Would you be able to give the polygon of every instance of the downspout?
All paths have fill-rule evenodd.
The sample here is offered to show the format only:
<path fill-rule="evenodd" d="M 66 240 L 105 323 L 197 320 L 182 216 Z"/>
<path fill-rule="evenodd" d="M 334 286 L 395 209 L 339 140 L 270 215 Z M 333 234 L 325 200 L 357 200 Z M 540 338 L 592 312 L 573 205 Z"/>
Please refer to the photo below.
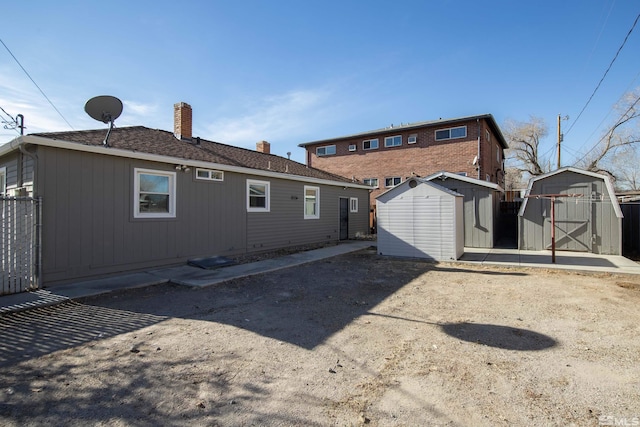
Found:
<path fill-rule="evenodd" d="M 478 117 L 477 122 L 477 157 L 478 161 L 477 166 L 477 179 L 481 180 L 481 140 L 480 121 Z"/>

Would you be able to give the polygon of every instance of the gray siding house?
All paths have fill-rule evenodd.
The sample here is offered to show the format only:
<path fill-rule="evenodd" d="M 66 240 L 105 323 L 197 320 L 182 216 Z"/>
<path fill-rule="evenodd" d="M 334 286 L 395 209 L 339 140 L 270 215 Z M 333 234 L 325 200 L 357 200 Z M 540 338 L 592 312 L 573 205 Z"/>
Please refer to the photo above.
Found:
<path fill-rule="evenodd" d="M 529 183 L 527 194 L 518 214 L 518 222 L 519 250 L 543 250 L 551 248 L 551 196 L 555 196 L 555 237 L 557 250 L 577 251 L 613 255 L 622 255 L 622 220 L 623 216 L 611 183 L 607 176 L 570 167 L 566 167 L 549 173 L 532 178 Z"/>
<path fill-rule="evenodd" d="M 464 247 L 493 248 L 497 240 L 500 216 L 500 200 L 504 191 L 498 184 L 448 172 L 439 172 L 424 178 L 464 196 L 463 212 L 464 216 Z"/>
<path fill-rule="evenodd" d="M 0 169 L 4 183 L 3 191 L 12 196 L 36 196 L 42 198 L 40 284 L 48 285 L 152 267 L 181 263 L 191 258 L 219 255 L 233 255 L 322 242 L 335 242 L 368 232 L 369 187 L 269 153 L 269 143 L 260 142 L 256 151 L 191 137 L 191 107 L 181 102 L 176 105 L 175 133 L 138 126 L 115 128 L 111 131 L 107 145 L 103 144 L 107 129 L 29 135 L 18 138 L 0 147 Z"/>
<path fill-rule="evenodd" d="M 380 195 L 376 199 L 378 218 L 378 253 L 382 255 L 423 258 L 439 261 L 457 260 L 464 252 L 463 196 L 448 189 L 421 178 L 411 178 Z"/>

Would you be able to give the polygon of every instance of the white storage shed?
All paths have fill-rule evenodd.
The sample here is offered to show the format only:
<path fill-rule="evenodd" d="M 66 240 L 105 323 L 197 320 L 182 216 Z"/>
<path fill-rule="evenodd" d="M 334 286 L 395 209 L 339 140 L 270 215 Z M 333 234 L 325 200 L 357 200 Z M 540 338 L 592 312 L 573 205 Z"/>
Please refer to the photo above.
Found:
<path fill-rule="evenodd" d="M 459 259 L 464 252 L 464 232 L 463 195 L 424 179 L 411 178 L 378 196 L 376 200 L 378 227 L 378 253 L 382 255 L 423 258 L 439 261 L 447 261 Z"/>

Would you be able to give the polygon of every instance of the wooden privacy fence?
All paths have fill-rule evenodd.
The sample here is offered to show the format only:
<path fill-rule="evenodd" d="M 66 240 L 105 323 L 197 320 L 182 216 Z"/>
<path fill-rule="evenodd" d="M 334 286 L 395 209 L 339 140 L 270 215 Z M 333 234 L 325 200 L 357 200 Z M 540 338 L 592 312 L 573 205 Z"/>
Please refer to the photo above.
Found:
<path fill-rule="evenodd" d="M 40 284 L 40 258 L 41 202 L 40 198 L 20 197 L 0 197 L 0 295 L 11 294 L 37 289 Z"/>

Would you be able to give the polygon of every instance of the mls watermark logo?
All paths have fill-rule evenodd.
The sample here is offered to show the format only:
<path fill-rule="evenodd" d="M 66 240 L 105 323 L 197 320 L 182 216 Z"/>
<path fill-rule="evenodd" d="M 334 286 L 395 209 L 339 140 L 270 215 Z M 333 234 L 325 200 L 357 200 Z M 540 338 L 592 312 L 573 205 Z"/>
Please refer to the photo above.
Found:
<path fill-rule="evenodd" d="M 604 426 L 640 426 L 640 417 L 617 417 L 609 415 L 598 416 L 599 425 Z"/>

